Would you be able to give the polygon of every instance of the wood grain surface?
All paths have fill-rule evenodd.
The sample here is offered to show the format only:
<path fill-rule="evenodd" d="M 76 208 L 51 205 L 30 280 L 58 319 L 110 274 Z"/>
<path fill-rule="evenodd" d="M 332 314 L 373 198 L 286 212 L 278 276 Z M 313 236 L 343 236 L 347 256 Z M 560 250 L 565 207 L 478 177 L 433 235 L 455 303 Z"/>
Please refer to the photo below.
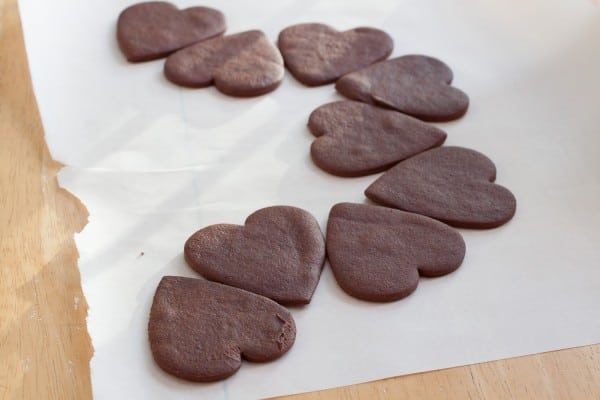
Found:
<path fill-rule="evenodd" d="M 93 352 L 86 326 L 87 305 L 82 293 L 77 265 L 78 254 L 72 237 L 86 225 L 87 211 L 79 201 L 57 185 L 56 174 L 61 166 L 52 160 L 45 143 L 40 119 L 31 85 L 16 0 L 0 0 L 0 399 L 88 399 L 92 397 L 89 362 Z M 285 397 L 286 400 L 322 399 L 555 399 L 600 399 L 600 344 L 530 356 L 395 378 L 325 391 Z"/>
<path fill-rule="evenodd" d="M 57 185 L 56 174 L 61 166 L 52 160 L 45 144 L 42 127 L 30 81 L 16 1 L 0 1 L 0 250 L 0 399 L 83 399 L 91 397 L 89 362 L 93 353 L 86 327 L 87 305 L 82 293 L 77 265 L 78 255 L 72 235 L 81 230 L 87 221 L 87 212 L 78 200 Z"/>

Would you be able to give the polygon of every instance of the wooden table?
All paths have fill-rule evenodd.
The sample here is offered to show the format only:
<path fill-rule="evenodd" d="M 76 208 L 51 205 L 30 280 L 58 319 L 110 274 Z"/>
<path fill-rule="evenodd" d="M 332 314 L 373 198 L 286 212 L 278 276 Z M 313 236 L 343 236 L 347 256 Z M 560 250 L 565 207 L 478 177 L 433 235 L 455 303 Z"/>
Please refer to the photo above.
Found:
<path fill-rule="evenodd" d="M 0 399 L 87 399 L 92 397 L 89 362 L 93 352 L 86 326 L 87 305 L 82 292 L 77 264 L 78 253 L 72 236 L 86 225 L 87 211 L 77 199 L 57 185 L 56 174 L 61 166 L 52 160 L 48 151 L 30 80 L 16 0 L 0 0 L 0 324 Z M 285 399 L 397 399 L 401 398 L 470 399 L 600 399 L 600 344 L 524 357 L 395 378 L 308 394 L 291 396 Z"/>

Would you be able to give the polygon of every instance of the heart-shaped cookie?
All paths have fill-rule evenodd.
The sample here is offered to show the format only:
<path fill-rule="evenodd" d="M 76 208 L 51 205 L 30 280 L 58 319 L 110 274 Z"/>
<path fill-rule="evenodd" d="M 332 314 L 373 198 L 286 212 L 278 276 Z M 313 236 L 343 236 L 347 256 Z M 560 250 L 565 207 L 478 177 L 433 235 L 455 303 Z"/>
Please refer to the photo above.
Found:
<path fill-rule="evenodd" d="M 363 300 L 383 302 L 398 300 L 407 296 L 416 289 L 420 276 L 435 277 L 447 274 L 457 269 L 462 263 L 465 253 L 465 242 L 457 231 L 438 221 L 419 215 L 383 207 L 361 204 L 342 203 L 334 206 L 330 211 L 327 229 L 327 249 L 329 262 L 336 279 L 341 288 L 352 296 Z"/>
<path fill-rule="evenodd" d="M 311 113 L 308 124 L 309 129 L 317 138 L 311 145 L 311 156 L 316 165 L 326 171 L 335 175 L 350 177 L 367 175 L 385 170 L 402 160 L 442 144 L 446 137 L 445 132 L 433 126 L 401 113 L 354 101 L 338 101 L 321 106 Z"/>
<path fill-rule="evenodd" d="M 508 189 L 494 183 L 496 176 L 496 168 L 492 161 L 482 154 L 473 150 L 459 147 L 440 147 L 420 154 L 400 163 L 388 171 L 367 188 L 365 193 L 368 198 L 377 203 L 434 218 L 456 227 L 483 229 L 497 227 L 507 222 L 514 216 L 516 208 L 516 199 Z"/>
<path fill-rule="evenodd" d="M 288 206 L 273 206 L 256 211 L 246 219 L 245 226 L 226 224 L 211 225 L 193 234 L 186 242 L 184 248 L 184 255 L 188 264 L 205 278 L 250 291 L 270 298 L 282 304 L 292 305 L 309 303 L 316 288 L 325 259 L 325 244 L 323 235 L 317 222 L 311 214 L 299 208 Z"/>
<path fill-rule="evenodd" d="M 120 14 L 117 24 L 117 39 L 122 52 L 129 62 L 146 61 L 164 57 L 177 50 L 196 42 L 220 35 L 226 30 L 225 17 L 220 11 L 205 7 L 194 7 L 182 10 L 167 2 L 145 2 L 128 7 Z"/>
<path fill-rule="evenodd" d="M 263 362 L 274 360 L 288 351 L 295 341 L 296 330 L 294 321 L 291 315 L 286 309 L 269 299 L 249 292 L 200 279 L 166 276 L 161 281 L 155 293 L 150 315 L 148 329 L 151 351 L 156 362 L 164 371 L 181 378 L 193 381 L 208 382 L 224 379 L 234 374 L 241 367 L 242 357 L 250 361 Z"/>
<path fill-rule="evenodd" d="M 167 58 L 164 69 L 165 76 L 175 84 L 188 87 L 205 87 L 214 83 L 218 90 L 228 95 L 245 97 L 260 95 L 271 91 L 277 88 L 283 79 L 284 71 L 283 60 L 279 51 L 268 39 L 262 31 L 254 30 L 207 40 L 178 51 Z"/>
<path fill-rule="evenodd" d="M 296 79 L 308 86 L 316 86 L 333 82 L 343 75 L 385 59 L 390 55 L 393 49 L 393 39 L 386 33 L 375 28 L 362 27 L 340 32 L 327 25 L 316 23 L 307 23 L 290 26 L 279 33 L 278 44 L 285 61 L 286 66 Z"/>
<path fill-rule="evenodd" d="M 372 104 L 380 105 L 400 111 L 426 121 L 448 121 L 462 117 L 467 110 L 469 103 L 468 96 L 457 88 L 450 86 L 453 78 L 452 72 L 448 66 L 439 60 L 430 57 L 418 55 L 409 55 L 380 62 L 364 69 L 347 74 L 337 81 L 336 88 L 340 93 L 349 98 Z"/>

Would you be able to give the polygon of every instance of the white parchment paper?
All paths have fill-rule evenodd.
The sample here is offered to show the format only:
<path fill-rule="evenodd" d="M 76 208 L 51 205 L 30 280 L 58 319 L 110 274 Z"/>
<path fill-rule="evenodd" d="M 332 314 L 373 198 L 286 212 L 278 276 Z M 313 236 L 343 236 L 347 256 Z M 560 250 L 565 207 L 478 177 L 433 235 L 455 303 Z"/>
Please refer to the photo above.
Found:
<path fill-rule="evenodd" d="M 455 84 L 470 95 L 472 105 L 463 120 L 439 125 L 450 134 L 446 144 L 467 146 L 486 153 L 498 166 L 498 182 L 513 190 L 518 200 L 517 216 L 509 224 L 491 231 L 462 231 L 468 247 L 464 265 L 451 276 L 422 280 L 415 294 L 392 304 L 371 304 L 353 299 L 339 289 L 327 265 L 311 305 L 293 311 L 299 333 L 291 351 L 276 363 L 245 364 L 233 378 L 214 384 L 190 384 L 163 373 L 152 361 L 147 340 L 147 319 L 153 293 L 162 275 L 196 276 L 183 262 L 182 249 L 185 239 L 198 228 L 217 222 L 240 223 L 255 209 L 276 204 L 289 204 L 310 210 L 325 228 L 328 211 L 338 201 L 364 202 L 363 191 L 377 176 L 346 180 L 325 174 L 313 165 L 308 154 L 312 138 L 305 125 L 309 114 L 317 106 L 340 98 L 332 86 L 305 88 L 287 74 L 281 87 L 271 94 L 251 99 L 233 99 L 211 89 L 189 90 L 171 85 L 162 75 L 163 61 L 129 65 L 119 51 L 115 39 L 115 22 L 121 10 L 134 2 L 110 0 L 21 0 L 20 6 L 32 76 L 52 157 L 66 164 L 59 182 L 81 199 L 90 211 L 89 223 L 77 239 L 84 292 L 90 306 L 88 323 L 95 351 L 92 361 L 92 386 L 96 399 L 244 399 L 320 389 L 404 374 L 600 342 L 600 11 L 591 0 L 366 0 L 204 1 L 226 13 L 230 33 L 259 28 L 275 41 L 280 30 L 296 22 L 323 21 L 342 30 L 368 24 L 388 31 L 395 40 L 394 56 L 417 52 L 440 57 L 455 71 Z M 183 8 L 199 3 L 180 0 L 175 3 Z"/>

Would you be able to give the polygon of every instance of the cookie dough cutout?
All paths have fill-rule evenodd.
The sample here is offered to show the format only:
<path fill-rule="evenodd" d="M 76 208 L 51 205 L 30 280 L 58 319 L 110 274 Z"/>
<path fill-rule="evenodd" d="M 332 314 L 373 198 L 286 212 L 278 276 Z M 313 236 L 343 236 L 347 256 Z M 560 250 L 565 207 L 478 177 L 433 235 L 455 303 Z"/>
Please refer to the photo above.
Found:
<path fill-rule="evenodd" d="M 267 298 L 221 284 L 193 278 L 166 276 L 161 281 L 155 293 L 149 319 L 148 330 L 150 345 L 154 360 L 166 372 L 177 377 L 191 381 L 206 382 L 221 380 L 233 375 L 241 366 L 243 358 L 249 361 L 258 362 L 272 361 L 280 357 L 290 349 L 295 340 L 296 330 L 295 323 L 289 311 Z"/>
<path fill-rule="evenodd" d="M 338 80 L 336 84 L 337 91 L 348 98 L 393 109 L 426 121 L 448 121 L 460 118 L 466 113 L 469 103 L 468 95 L 451 85 L 453 74 L 449 67 L 441 61 L 431 57 L 419 55 L 409 55 L 380 62 L 358 71 L 347 74 Z"/>
<path fill-rule="evenodd" d="M 194 88 L 206 87 L 214 84 L 218 90 L 227 95 L 241 97 L 258 96 L 275 90 L 280 84 L 284 75 L 284 69 L 283 60 L 277 48 L 266 36 L 262 31 L 253 30 L 203 41 L 178 51 L 167 58 L 164 68 L 165 77 L 177 85 Z"/>
<path fill-rule="evenodd" d="M 366 189 L 365 193 L 368 198 L 379 204 L 431 217 L 456 227 L 479 229 L 495 228 L 507 222 L 514 216 L 516 209 L 516 199 L 508 189 L 494 183 L 496 176 L 496 168 L 492 161 L 484 155 L 476 151 L 460 147 L 440 147 L 420 154 L 400 163 L 385 173 Z"/>
<path fill-rule="evenodd" d="M 144 2 L 128 7 L 120 14 L 117 24 L 117 41 L 122 52 L 129 62 L 136 62 L 147 61 L 165 57 L 175 51 L 197 42 L 223 34 L 226 29 L 225 17 L 220 11 L 206 7 L 194 7 L 180 10 L 172 4 L 165 2 Z"/>
<path fill-rule="evenodd" d="M 359 299 L 377 302 L 388 302 L 401 299 L 409 295 L 417 288 L 419 276 L 438 277 L 454 271 L 461 265 L 465 255 L 465 244 L 460 234 L 455 230 L 440 222 L 424 216 L 378 206 L 362 204 L 341 203 L 334 206 L 330 212 L 327 230 L 327 251 L 332 270 L 339 285 L 348 294 Z"/>
<path fill-rule="evenodd" d="M 318 283 L 325 259 L 325 241 L 317 221 L 310 213 L 299 208 L 288 206 L 273 206 L 256 211 L 247 218 L 244 226 L 228 224 L 211 225 L 196 232 L 185 242 L 184 255 L 189 266 L 207 279 L 247 290 L 267 297 L 285 305 L 300 305 L 309 303 Z"/>
<path fill-rule="evenodd" d="M 446 138 L 446 133 L 440 129 L 419 120 L 395 111 L 384 109 L 363 103 L 351 101 L 337 101 L 317 108 L 309 117 L 308 127 L 317 138 L 311 145 L 311 156 L 315 164 L 325 171 L 335 175 L 346 177 L 362 176 L 384 171 L 403 160 L 434 147 L 442 145 Z"/>
<path fill-rule="evenodd" d="M 341 32 L 327 25 L 318 23 L 307 23 L 290 26 L 279 33 L 278 44 L 288 69 L 297 80 L 308 86 L 316 86 L 331 83 L 347 73 L 363 68 L 376 62 L 387 58 L 393 50 L 393 40 L 388 34 L 378 29 L 362 27 Z"/>

